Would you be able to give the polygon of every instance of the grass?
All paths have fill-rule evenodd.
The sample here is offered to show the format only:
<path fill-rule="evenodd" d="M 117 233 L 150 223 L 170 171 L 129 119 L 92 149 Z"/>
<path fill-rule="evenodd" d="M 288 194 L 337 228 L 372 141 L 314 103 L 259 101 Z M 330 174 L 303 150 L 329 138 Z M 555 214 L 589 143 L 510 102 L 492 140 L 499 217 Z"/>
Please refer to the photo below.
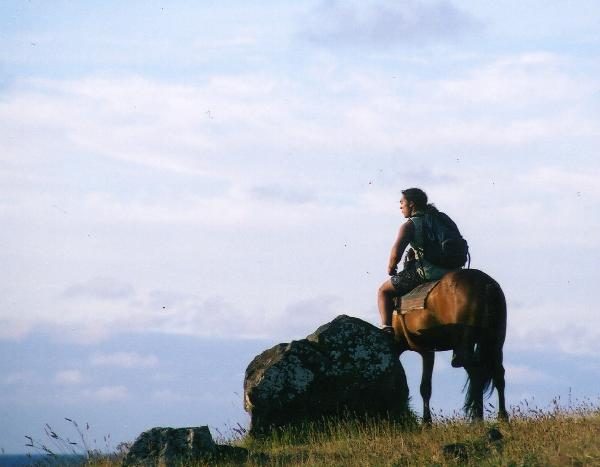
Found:
<path fill-rule="evenodd" d="M 25 436 L 26 442 L 25 446 L 36 451 L 37 456 L 42 455 L 43 457 L 36 457 L 32 465 L 39 466 L 82 465 L 97 465 L 119 465 L 126 451 L 130 446 L 126 443 L 120 443 L 116 448 L 112 450 L 110 435 L 102 436 L 103 444 L 99 445 L 95 438 L 90 439 L 90 427 L 87 422 L 83 427 L 71 418 L 64 418 L 75 435 L 72 439 L 57 433 L 61 430 L 56 430 L 47 423 L 43 428 L 45 436 L 42 440 L 29 435 Z"/>
<path fill-rule="evenodd" d="M 490 421 L 472 424 L 458 414 L 446 415 L 440 413 L 434 414 L 434 422 L 430 427 L 413 424 L 405 425 L 390 421 L 329 421 L 319 426 L 309 425 L 301 429 L 285 430 L 262 439 L 252 439 L 240 429 L 235 430 L 229 439 L 217 439 L 218 442 L 244 447 L 252 454 L 244 466 L 453 466 L 461 465 L 484 466 L 531 466 L 600 465 L 600 405 L 588 401 L 579 402 L 574 406 L 562 407 L 558 398 L 550 406 L 543 409 L 533 407 L 526 401 L 511 408 L 510 423 Z M 111 467 L 120 465 L 121 457 L 93 456 L 86 462 L 87 467 Z M 499 441 L 489 441 L 489 429 L 498 429 L 504 437 Z M 450 444 L 451 453 L 445 454 L 443 448 Z M 226 462 L 219 465 L 241 465 Z M 209 464 L 197 463 L 198 467 Z M 488 411 L 494 410 L 490 403 Z"/>
<path fill-rule="evenodd" d="M 600 408 L 585 404 L 573 410 L 561 409 L 557 406 L 548 410 L 520 406 L 513 409 L 511 423 L 468 423 L 462 417 L 438 415 L 431 427 L 414 427 L 410 429 L 388 422 L 353 423 L 349 422 L 333 423 L 323 431 L 309 429 L 298 438 L 293 435 L 284 435 L 261 441 L 246 439 L 241 440 L 242 445 L 254 452 L 264 452 L 269 460 L 266 465 L 339 466 L 435 466 L 458 465 L 491 466 L 600 465 Z M 443 447 L 450 444 L 463 446 L 459 456 L 444 454 Z M 488 441 L 488 431 L 494 427 L 502 433 L 503 439 L 497 442 Z M 265 465 L 259 462 L 249 462 L 248 465 Z"/>

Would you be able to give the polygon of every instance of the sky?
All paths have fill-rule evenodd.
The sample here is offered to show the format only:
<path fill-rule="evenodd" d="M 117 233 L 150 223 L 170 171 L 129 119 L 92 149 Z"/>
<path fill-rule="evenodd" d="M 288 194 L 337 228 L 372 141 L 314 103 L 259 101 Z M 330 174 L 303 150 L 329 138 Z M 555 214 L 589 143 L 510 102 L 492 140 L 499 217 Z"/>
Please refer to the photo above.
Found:
<path fill-rule="evenodd" d="M 505 358 L 508 403 L 536 400 L 543 406 L 557 396 L 598 399 L 600 320 L 594 295 L 600 252 L 600 156 L 600 5 L 594 0 L 481 2 L 476 0 L 143 2 L 5 1 L 0 4 L 0 285 L 0 419 L 0 448 L 9 453 L 25 452 L 25 434 L 42 439 L 45 422 L 69 435 L 64 416 L 88 423 L 98 440 L 110 433 L 113 446 L 155 426 L 210 426 L 214 436 L 248 423 L 241 398 L 244 369 L 255 355 L 274 344 L 302 338 L 341 313 L 379 324 L 375 292 L 385 277 L 390 248 L 402 219 L 398 208 L 402 188 L 423 187 L 432 202 L 456 221 L 470 246 L 473 265 L 498 279 L 508 299 L 508 327 Z M 459 410 L 464 372 L 450 369 L 448 353 L 440 353 L 434 377 L 433 410 Z M 420 368 L 417 354 L 402 355 L 417 411 Z"/>

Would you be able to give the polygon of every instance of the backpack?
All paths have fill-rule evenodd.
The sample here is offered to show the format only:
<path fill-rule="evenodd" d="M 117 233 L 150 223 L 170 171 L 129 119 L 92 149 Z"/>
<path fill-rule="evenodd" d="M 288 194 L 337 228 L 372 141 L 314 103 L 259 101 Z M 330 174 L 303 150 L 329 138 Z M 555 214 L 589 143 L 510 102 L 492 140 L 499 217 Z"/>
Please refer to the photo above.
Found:
<path fill-rule="evenodd" d="M 468 245 L 465 239 L 461 235 L 455 223 L 449 216 L 442 212 L 436 211 L 425 212 L 423 219 L 423 237 L 424 241 L 423 250 L 423 257 L 428 261 L 435 265 L 450 269 L 460 268 L 467 262 L 468 254 Z"/>

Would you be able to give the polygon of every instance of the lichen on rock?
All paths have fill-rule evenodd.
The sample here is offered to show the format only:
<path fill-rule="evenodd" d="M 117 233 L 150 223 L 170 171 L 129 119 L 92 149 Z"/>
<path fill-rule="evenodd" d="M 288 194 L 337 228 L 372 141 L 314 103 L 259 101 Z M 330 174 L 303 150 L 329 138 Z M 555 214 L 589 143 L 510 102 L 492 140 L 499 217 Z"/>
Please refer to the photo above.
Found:
<path fill-rule="evenodd" d="M 140 434 L 128 451 L 122 463 L 123 467 L 177 467 L 185 465 L 192 465 L 200 462 L 204 464 L 213 464 L 221 462 L 242 462 L 248 459 L 249 455 L 248 451 L 244 448 L 233 446 L 215 444 L 207 425 L 198 427 L 176 428 L 155 427 Z"/>
<path fill-rule="evenodd" d="M 136 466 L 156 466 L 160 465 L 173 466 L 183 462 L 187 462 L 197 459 L 208 459 L 216 453 L 216 446 L 207 426 L 200 427 L 180 428 L 169 428 L 157 427 L 146 431 L 139 435 L 129 450 L 123 462 L 123 467 Z"/>
<path fill-rule="evenodd" d="M 286 344 L 279 344 L 265 351 L 253 359 L 246 371 L 244 383 L 244 405 L 251 417 L 251 433 L 260 433 L 270 429 L 312 420 L 319 420 L 326 416 L 353 413 L 371 415 L 402 415 L 406 413 L 408 402 L 408 390 L 404 373 L 393 340 L 377 328 L 357 318 L 342 315 L 319 328 L 306 338 Z"/>

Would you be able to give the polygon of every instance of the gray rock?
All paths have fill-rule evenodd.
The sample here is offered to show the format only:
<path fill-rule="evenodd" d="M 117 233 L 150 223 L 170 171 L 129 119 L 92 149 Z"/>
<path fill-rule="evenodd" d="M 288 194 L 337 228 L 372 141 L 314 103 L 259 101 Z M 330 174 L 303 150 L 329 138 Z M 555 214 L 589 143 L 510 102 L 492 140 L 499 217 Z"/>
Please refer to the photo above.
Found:
<path fill-rule="evenodd" d="M 483 438 L 465 442 L 448 444 L 442 446 L 442 450 L 443 454 L 446 459 L 461 463 L 466 463 L 470 460 L 477 460 L 481 461 L 493 453 L 493 452 L 502 453 L 503 449 L 503 435 L 497 428 L 493 427 L 488 430 Z"/>
<path fill-rule="evenodd" d="M 496 442 L 500 442 L 502 441 L 504 437 L 502 433 L 500 432 L 498 428 L 492 427 L 487 431 L 487 440 L 494 443 Z"/>
<path fill-rule="evenodd" d="M 327 416 L 349 414 L 377 416 L 404 416 L 408 411 L 408 390 L 405 374 L 392 338 L 374 326 L 357 318 L 342 315 L 319 328 L 305 339 L 277 345 L 255 357 L 246 370 L 244 385 L 244 404 L 251 417 L 250 434 L 259 434 L 274 428 L 309 421 L 318 421 Z"/>
<path fill-rule="evenodd" d="M 136 439 L 123 461 L 123 467 L 135 466 L 152 467 L 161 465 L 167 467 L 184 465 L 195 460 L 212 459 L 217 453 L 217 447 L 214 442 L 207 426 L 188 428 L 165 428 L 157 427 L 144 432 Z"/>
<path fill-rule="evenodd" d="M 453 460 L 458 462 L 463 463 L 467 462 L 469 458 L 469 445 L 465 443 L 453 443 L 451 444 L 447 444 L 442 447 L 442 451 L 444 455 L 447 460 Z"/>

